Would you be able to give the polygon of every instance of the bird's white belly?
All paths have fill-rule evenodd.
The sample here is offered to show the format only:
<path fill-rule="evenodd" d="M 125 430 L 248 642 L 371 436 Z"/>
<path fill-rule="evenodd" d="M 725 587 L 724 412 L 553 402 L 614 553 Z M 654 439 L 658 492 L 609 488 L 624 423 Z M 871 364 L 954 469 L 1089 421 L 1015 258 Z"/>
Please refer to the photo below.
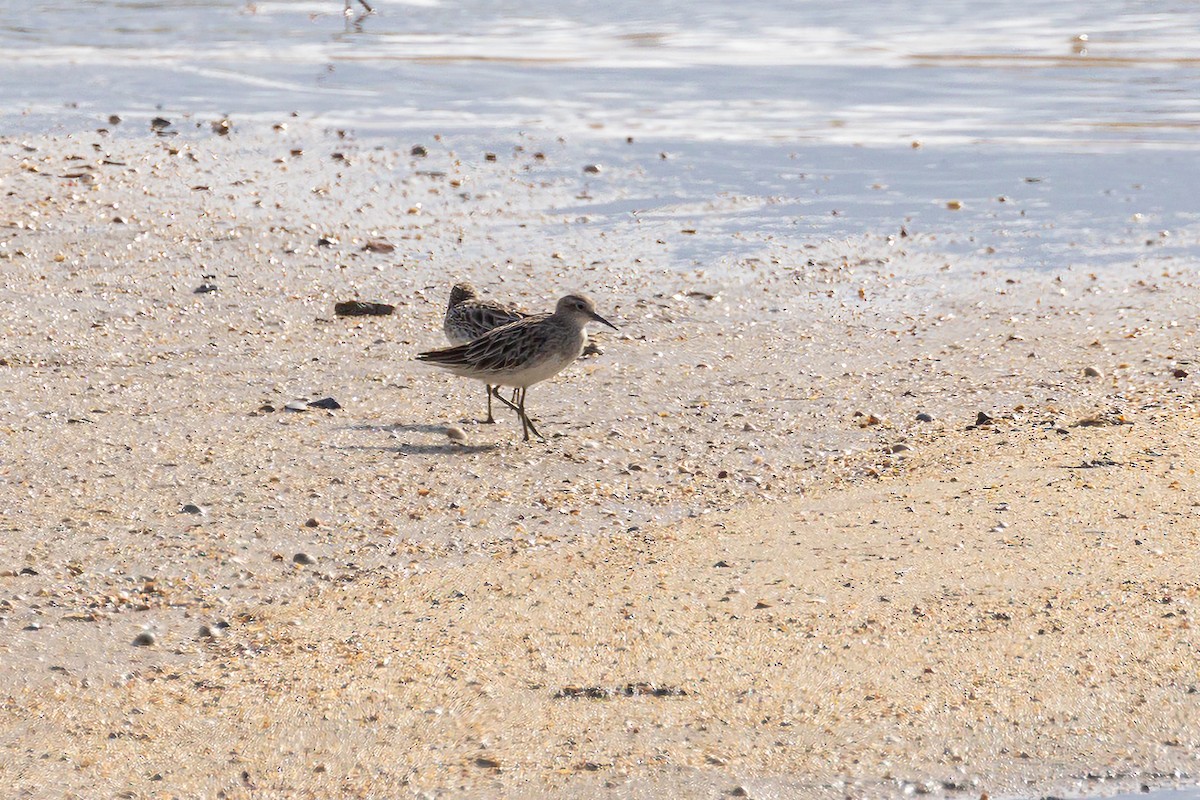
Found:
<path fill-rule="evenodd" d="M 548 379 L 552 377 L 576 360 L 582 351 L 582 347 L 568 357 L 548 357 L 535 362 L 519 370 L 495 375 L 490 378 L 493 383 L 506 386 L 525 388 Z"/>

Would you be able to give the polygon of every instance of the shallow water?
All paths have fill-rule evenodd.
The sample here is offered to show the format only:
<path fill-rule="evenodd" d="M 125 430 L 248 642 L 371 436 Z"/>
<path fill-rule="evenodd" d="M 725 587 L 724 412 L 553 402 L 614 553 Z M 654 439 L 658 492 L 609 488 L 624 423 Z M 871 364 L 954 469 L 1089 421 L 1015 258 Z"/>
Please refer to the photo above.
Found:
<path fill-rule="evenodd" d="M 229 114 L 235 130 L 287 121 L 293 111 L 308 122 L 402 145 L 439 135 L 466 160 L 520 145 L 557 149 L 551 167 L 574 173 L 590 162 L 609 168 L 596 183 L 636 173 L 639 186 L 628 203 L 578 206 L 596 221 L 622 224 L 635 212 L 688 219 L 709 234 L 677 254 L 682 268 L 728 246 L 728 233 L 800 238 L 908 231 L 936 234 L 940 250 L 1001 266 L 1141 269 L 1146 258 L 1188 259 L 1200 252 L 1200 215 L 1193 200 L 1200 124 L 1200 6 L 1181 2 L 940 3 L 925 9 L 884 1 L 844 4 L 771 2 L 523 3 L 376 0 L 374 15 L 333 0 L 244 2 L 211 0 L 10 3 L 0 22 L 0 132 L 106 128 L 109 114 L 122 115 L 117 131 L 144 135 L 151 116 L 167 116 L 184 133 L 209 136 L 207 123 Z M 720 212 L 703 207 L 722 198 Z"/>

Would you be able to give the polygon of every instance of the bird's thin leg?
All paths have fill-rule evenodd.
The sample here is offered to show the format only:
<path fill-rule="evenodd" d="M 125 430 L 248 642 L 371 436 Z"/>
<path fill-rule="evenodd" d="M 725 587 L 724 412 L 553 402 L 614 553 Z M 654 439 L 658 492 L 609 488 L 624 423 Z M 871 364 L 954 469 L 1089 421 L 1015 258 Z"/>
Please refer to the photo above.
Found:
<path fill-rule="evenodd" d="M 359 0 L 360 3 L 368 13 L 374 13 L 373 8 L 364 0 Z"/>
<path fill-rule="evenodd" d="M 495 420 L 493 415 L 492 402 L 492 397 L 493 385 L 485 384 L 487 399 L 487 417 L 485 422 L 489 424 L 494 424 Z"/>
<path fill-rule="evenodd" d="M 546 438 L 537 431 L 532 421 L 528 416 L 525 410 L 526 393 L 527 389 L 522 389 L 520 392 L 519 409 L 523 422 L 528 428 L 525 434 L 525 440 L 528 440 L 528 432 L 531 432 L 540 439 Z"/>
<path fill-rule="evenodd" d="M 528 419 L 525 412 L 524 407 L 523 396 L 520 396 L 518 412 L 521 420 L 523 436 L 524 441 L 529 441 Z M 518 394 L 523 395 L 523 392 Z"/>
<path fill-rule="evenodd" d="M 493 396 L 500 401 L 515 411 L 520 412 L 519 407 L 513 402 L 511 402 L 500 394 L 500 388 L 497 384 L 490 387 Z M 514 395 L 514 401 L 515 399 L 515 393 Z"/>

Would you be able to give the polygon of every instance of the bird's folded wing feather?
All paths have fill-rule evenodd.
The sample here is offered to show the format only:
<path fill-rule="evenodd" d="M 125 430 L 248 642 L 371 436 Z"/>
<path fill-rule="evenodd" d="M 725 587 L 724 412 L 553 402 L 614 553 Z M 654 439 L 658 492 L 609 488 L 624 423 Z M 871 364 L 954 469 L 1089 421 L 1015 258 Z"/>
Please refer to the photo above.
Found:
<path fill-rule="evenodd" d="M 531 335 L 530 327 L 550 316 L 543 314 L 527 317 L 497 328 L 466 344 L 420 353 L 417 359 L 450 366 L 468 366 L 475 370 L 490 372 L 502 372 L 514 370 L 529 362 L 534 352 L 543 343 L 541 337 Z"/>

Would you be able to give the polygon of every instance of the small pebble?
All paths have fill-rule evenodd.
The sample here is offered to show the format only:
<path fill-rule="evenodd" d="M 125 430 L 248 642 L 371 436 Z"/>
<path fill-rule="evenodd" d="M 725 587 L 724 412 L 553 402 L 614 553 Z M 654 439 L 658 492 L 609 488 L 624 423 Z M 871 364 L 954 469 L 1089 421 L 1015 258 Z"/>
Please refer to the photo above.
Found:
<path fill-rule="evenodd" d="M 304 565 L 311 565 L 316 563 L 316 559 L 306 553 L 298 552 L 292 558 L 293 563 Z"/>
<path fill-rule="evenodd" d="M 927 413 L 921 412 L 916 415 L 916 420 L 920 422 L 930 422 L 934 421 L 934 417 Z"/>
<path fill-rule="evenodd" d="M 199 505 L 188 503 L 181 507 L 180 513 L 192 514 L 195 515 L 201 515 L 205 514 L 205 509 Z"/>
<path fill-rule="evenodd" d="M 218 291 L 218 287 L 215 283 L 205 283 L 201 284 L 194 289 L 192 293 L 201 294 L 212 293 Z"/>
<path fill-rule="evenodd" d="M 202 638 L 213 639 L 220 638 L 224 635 L 222 627 L 212 627 L 208 625 L 202 625 L 199 630 L 199 636 Z"/>
<path fill-rule="evenodd" d="M 1185 370 L 1180 368 L 1175 368 L 1172 373 L 1173 377 L 1180 378 L 1184 378 L 1188 377 L 1189 373 Z"/>
<path fill-rule="evenodd" d="M 338 410 L 343 407 L 332 397 L 327 397 L 313 401 L 307 402 L 308 407 L 330 410 Z"/>
<path fill-rule="evenodd" d="M 320 522 L 315 518 L 310 518 L 303 524 L 309 528 L 315 528 L 320 526 Z"/>
<path fill-rule="evenodd" d="M 589 164 L 583 167 L 583 172 L 590 174 L 598 174 L 603 170 L 599 164 Z"/>
<path fill-rule="evenodd" d="M 294 412 L 305 412 L 308 408 L 308 402 L 301 400 L 295 400 L 287 403 L 284 407 L 286 410 Z"/>
<path fill-rule="evenodd" d="M 415 157 L 426 157 L 428 154 L 427 148 L 422 145 L 418 144 L 413 146 L 410 151 L 410 154 Z"/>
<path fill-rule="evenodd" d="M 1095 378 L 1102 377 L 1103 373 L 1098 369 L 1091 366 L 1087 366 L 1083 371 L 1084 376 L 1089 377 Z"/>
<path fill-rule="evenodd" d="M 145 647 L 152 646 L 157 643 L 157 638 L 153 632 L 145 631 L 136 636 L 132 643 L 134 646 Z"/>
<path fill-rule="evenodd" d="M 897 443 L 887 448 L 887 452 L 893 453 L 893 454 L 912 451 L 912 449 L 909 445 L 902 443 Z"/>

